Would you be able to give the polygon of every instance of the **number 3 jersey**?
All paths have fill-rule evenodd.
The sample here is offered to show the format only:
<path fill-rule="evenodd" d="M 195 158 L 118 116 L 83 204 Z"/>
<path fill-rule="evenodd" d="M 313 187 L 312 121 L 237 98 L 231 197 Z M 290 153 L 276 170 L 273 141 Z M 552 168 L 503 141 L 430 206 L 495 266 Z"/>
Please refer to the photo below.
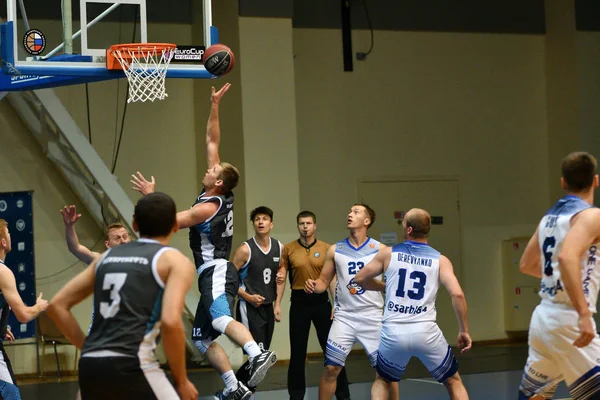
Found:
<path fill-rule="evenodd" d="M 347 238 L 344 240 L 336 243 L 334 258 L 337 278 L 335 290 L 334 301 L 335 313 L 343 312 L 348 313 L 362 312 L 366 309 L 376 310 L 380 313 L 383 306 L 383 298 L 381 292 L 376 291 L 366 290 L 361 287 L 354 282 L 354 278 L 357 273 L 361 269 L 371 261 L 379 251 L 380 242 L 368 237 L 366 242 L 358 248 L 353 247 Z M 380 276 L 373 279 L 382 279 Z"/>
<path fill-rule="evenodd" d="M 116 355 L 139 357 L 142 364 L 155 362 L 154 351 L 160 331 L 162 300 L 164 284 L 157 271 L 157 263 L 160 256 L 164 251 L 172 249 L 153 240 L 141 239 L 109 249 L 96 265 L 94 295 L 94 319 L 89 334 L 84 343 L 82 355 L 93 352 L 101 351 Z"/>
<path fill-rule="evenodd" d="M 276 239 L 270 237 L 270 246 L 268 251 L 266 252 L 258 245 L 254 237 L 244 242 L 249 250 L 249 257 L 247 262 L 240 269 L 240 277 L 243 283 L 242 288 L 249 294 L 258 294 L 265 298 L 262 304 L 267 305 L 273 303 L 277 296 L 277 289 L 276 276 L 279 266 L 283 245 Z"/>
<path fill-rule="evenodd" d="M 571 219 L 580 212 L 593 207 L 578 196 L 566 196 L 559 200 L 547 213 L 540 222 L 538 239 L 542 257 L 542 271 L 541 288 L 539 293 L 544 303 L 573 305 L 562 285 L 561 274 L 558 263 L 558 257 L 562 249 L 563 243 L 570 229 Z M 595 314 L 600 278 L 600 272 L 597 268 L 599 242 L 591 245 L 583 254 L 580 263 L 581 275 L 583 290 L 591 312 Z"/>
<path fill-rule="evenodd" d="M 435 303 L 439 286 L 439 270 L 440 252 L 425 243 L 410 241 L 406 241 L 394 246 L 392 250 L 390 263 L 385 273 L 386 285 L 386 302 L 384 308 L 383 322 L 413 322 L 436 321 L 436 312 Z"/>
<path fill-rule="evenodd" d="M 204 188 L 202 192 L 198 197 L 192 207 L 202 203 L 215 202 L 218 204 L 218 211 L 210 218 L 200 224 L 190 227 L 189 234 L 189 241 L 196 267 L 199 270 L 202 265 L 216 259 L 220 259 L 229 260 L 232 247 L 233 227 L 233 214 L 234 196 L 232 192 L 226 195 L 207 196 Z"/>

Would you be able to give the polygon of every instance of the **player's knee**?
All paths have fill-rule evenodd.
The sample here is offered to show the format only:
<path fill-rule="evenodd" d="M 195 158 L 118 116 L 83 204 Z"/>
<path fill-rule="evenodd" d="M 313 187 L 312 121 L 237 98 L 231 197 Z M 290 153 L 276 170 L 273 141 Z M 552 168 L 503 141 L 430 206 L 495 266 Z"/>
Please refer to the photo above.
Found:
<path fill-rule="evenodd" d="M 342 368 L 341 366 L 331 365 L 327 365 L 325 366 L 324 375 L 325 379 L 335 380 L 337 378 L 340 373 Z"/>
<path fill-rule="evenodd" d="M 375 379 L 376 381 L 378 380 L 383 382 L 387 384 L 388 384 L 392 383 L 389 379 L 385 378 L 378 373 L 376 371 L 376 375 Z M 393 382 L 394 383 L 396 383 L 397 382 Z"/>
<path fill-rule="evenodd" d="M 233 321 L 233 318 L 229 316 L 220 316 L 212 321 L 212 327 L 217 331 L 221 333 L 225 333 L 225 330 L 228 324 L 232 321 Z"/>
<path fill-rule="evenodd" d="M 213 342 L 212 339 L 208 339 L 206 340 L 202 340 L 194 341 L 194 343 L 195 345 L 204 356 Z"/>
<path fill-rule="evenodd" d="M 443 381 L 443 384 L 449 389 L 463 386 L 462 380 L 457 371 L 455 374 L 449 377 Z"/>

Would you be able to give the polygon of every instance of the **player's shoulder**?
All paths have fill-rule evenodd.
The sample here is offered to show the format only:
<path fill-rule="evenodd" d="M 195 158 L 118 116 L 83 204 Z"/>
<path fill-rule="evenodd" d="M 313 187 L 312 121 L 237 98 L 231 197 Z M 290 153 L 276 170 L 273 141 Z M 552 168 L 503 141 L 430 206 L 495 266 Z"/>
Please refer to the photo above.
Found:
<path fill-rule="evenodd" d="M 177 260 L 175 261 L 191 262 L 187 256 L 183 252 L 178 249 L 174 247 L 168 246 L 164 246 L 160 251 L 159 257 L 159 261 L 165 260 L 172 261 Z"/>
<path fill-rule="evenodd" d="M 8 274 L 13 275 L 13 273 L 11 269 L 6 265 L 4 263 L 0 263 L 0 275 L 4 275 Z"/>
<path fill-rule="evenodd" d="M 236 252 L 238 252 L 244 254 L 249 254 L 251 250 L 250 249 L 252 239 L 248 239 L 240 244 L 236 250 Z"/>
<path fill-rule="evenodd" d="M 590 207 L 584 209 L 577 214 L 580 218 L 583 218 L 591 220 L 596 220 L 600 219 L 600 208 L 593 206 L 590 205 Z"/>

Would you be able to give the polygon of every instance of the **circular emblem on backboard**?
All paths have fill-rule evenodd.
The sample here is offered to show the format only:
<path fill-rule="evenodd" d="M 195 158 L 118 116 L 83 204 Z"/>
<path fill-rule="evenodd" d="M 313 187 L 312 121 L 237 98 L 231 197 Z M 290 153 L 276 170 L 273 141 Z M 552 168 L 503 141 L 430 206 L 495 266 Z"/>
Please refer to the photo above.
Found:
<path fill-rule="evenodd" d="M 37 55 L 41 54 L 44 50 L 46 46 L 46 39 L 43 33 L 36 29 L 29 29 L 25 34 L 23 38 L 23 45 L 25 49 L 29 54 L 33 55 Z"/>
<path fill-rule="evenodd" d="M 3 212 L 7 210 L 8 206 L 6 201 L 2 200 L 0 200 L 0 212 Z"/>

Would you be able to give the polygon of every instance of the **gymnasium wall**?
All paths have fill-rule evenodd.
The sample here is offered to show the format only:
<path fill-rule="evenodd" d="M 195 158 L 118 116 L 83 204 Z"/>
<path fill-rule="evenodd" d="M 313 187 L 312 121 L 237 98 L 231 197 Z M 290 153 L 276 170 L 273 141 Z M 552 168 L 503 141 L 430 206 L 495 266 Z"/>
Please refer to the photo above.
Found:
<path fill-rule="evenodd" d="M 462 268 L 463 284 L 469 304 L 470 330 L 475 340 L 504 338 L 500 241 L 516 236 L 531 235 L 534 224 L 547 205 L 544 52 L 543 36 L 376 31 L 376 48 L 365 62 L 355 62 L 355 72 L 344 74 L 339 49 L 340 33 L 334 30 L 294 29 L 298 121 L 299 159 L 309 160 L 300 171 L 301 205 L 316 212 L 319 218 L 319 236 L 332 242 L 347 235 L 344 223 L 346 211 L 351 203 L 358 200 L 357 181 L 364 178 L 399 177 L 459 177 L 463 262 Z M 352 36 L 355 49 L 369 48 L 369 31 L 358 31 Z"/>

